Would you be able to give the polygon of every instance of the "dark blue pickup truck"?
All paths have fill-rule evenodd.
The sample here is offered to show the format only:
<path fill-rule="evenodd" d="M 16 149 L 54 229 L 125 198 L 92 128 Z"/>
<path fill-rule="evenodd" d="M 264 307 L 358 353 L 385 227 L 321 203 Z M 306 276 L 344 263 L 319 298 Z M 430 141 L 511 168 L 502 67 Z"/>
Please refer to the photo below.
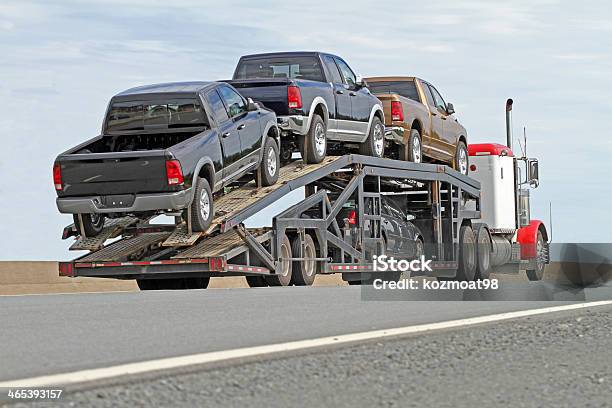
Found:
<path fill-rule="evenodd" d="M 243 95 L 263 104 L 268 108 L 275 111 L 281 133 L 281 159 L 286 160 L 291 159 L 291 154 L 298 149 L 307 162 L 318 163 L 326 156 L 328 144 L 341 145 L 343 149 L 354 147 L 362 154 L 383 157 L 385 148 L 384 133 L 384 114 L 381 102 L 370 93 L 365 82 L 359 78 L 342 58 L 334 55 L 318 52 L 285 52 L 249 55 L 241 57 L 230 83 Z"/>

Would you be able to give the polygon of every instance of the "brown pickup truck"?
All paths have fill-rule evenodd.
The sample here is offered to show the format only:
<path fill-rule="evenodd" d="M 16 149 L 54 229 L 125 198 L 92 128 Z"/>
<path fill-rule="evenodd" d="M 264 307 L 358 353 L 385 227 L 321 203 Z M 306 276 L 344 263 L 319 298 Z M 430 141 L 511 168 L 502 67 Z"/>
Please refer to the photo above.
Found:
<path fill-rule="evenodd" d="M 452 103 L 446 103 L 434 86 L 423 80 L 415 77 L 393 76 L 395 77 L 374 77 L 366 78 L 369 90 L 383 102 L 386 132 L 386 138 L 391 147 L 390 155 L 402 160 L 408 160 L 414 162 L 421 162 L 425 156 L 431 159 L 452 165 L 457 170 L 464 174 L 468 173 L 467 133 L 465 129 L 453 115 L 454 109 Z"/>

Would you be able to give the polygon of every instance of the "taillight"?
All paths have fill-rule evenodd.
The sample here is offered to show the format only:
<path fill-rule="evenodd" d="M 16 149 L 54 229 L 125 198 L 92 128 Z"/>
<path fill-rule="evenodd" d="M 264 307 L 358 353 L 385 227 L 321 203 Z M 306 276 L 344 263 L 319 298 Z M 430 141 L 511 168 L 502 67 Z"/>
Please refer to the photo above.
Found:
<path fill-rule="evenodd" d="M 288 86 L 287 89 L 288 104 L 289 108 L 294 109 L 298 109 L 302 108 L 302 102 L 301 93 L 299 87 L 295 86 Z"/>
<path fill-rule="evenodd" d="M 391 110 L 392 120 L 395 121 L 403 121 L 404 117 L 403 110 L 401 102 L 397 101 L 392 101 L 391 104 Z"/>
<path fill-rule="evenodd" d="M 181 185 L 184 183 L 184 179 L 181 167 L 180 162 L 176 160 L 166 160 L 167 181 L 169 185 Z"/>
<path fill-rule="evenodd" d="M 61 171 L 61 167 L 59 163 L 55 163 L 53 167 L 53 178 L 55 189 L 60 192 L 63 188 L 62 183 Z"/>
<path fill-rule="evenodd" d="M 353 226 L 357 224 L 357 214 L 355 210 L 353 210 L 349 213 L 348 218 L 348 224 Z"/>

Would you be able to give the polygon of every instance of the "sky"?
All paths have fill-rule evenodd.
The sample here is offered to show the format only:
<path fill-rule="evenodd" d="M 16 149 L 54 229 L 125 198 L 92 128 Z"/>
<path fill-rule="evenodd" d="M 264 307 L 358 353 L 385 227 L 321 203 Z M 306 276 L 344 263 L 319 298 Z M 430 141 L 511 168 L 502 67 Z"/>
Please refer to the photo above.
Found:
<path fill-rule="evenodd" d="M 69 242 L 60 239 L 62 229 L 72 218 L 57 211 L 51 173 L 53 160 L 59 153 L 99 133 L 108 98 L 122 90 L 139 85 L 171 81 L 228 79 L 240 55 L 261 52 L 300 50 L 317 50 L 340 54 L 360 75 L 415 75 L 431 81 L 455 107 L 460 122 L 467 128 L 469 142 L 505 142 L 504 108 L 506 97 L 514 98 L 514 131 L 517 136 L 526 126 L 528 156 L 539 157 L 541 186 L 532 193 L 532 217 L 548 221 L 548 203 L 552 203 L 554 242 L 612 242 L 612 224 L 610 220 L 612 153 L 612 4 L 606 1 L 515 0 L 511 1 L 389 1 L 377 3 L 355 1 L 259 2 L 155 1 L 1 1 L 0 8 L 0 139 L 3 147 L 0 162 L 0 260 L 45 260 L 70 259 Z"/>

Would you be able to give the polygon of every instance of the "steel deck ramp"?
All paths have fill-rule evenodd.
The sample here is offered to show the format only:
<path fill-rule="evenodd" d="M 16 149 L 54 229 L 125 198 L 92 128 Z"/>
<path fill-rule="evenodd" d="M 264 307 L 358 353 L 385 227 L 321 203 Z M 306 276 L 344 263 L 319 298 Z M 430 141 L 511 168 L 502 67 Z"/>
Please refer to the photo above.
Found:
<path fill-rule="evenodd" d="M 173 247 L 190 246 L 194 244 L 203 234 L 202 232 L 193 232 L 190 234 L 187 230 L 187 223 L 182 223 L 177 226 L 171 234 L 162 244 L 162 246 L 169 247 Z"/>
<path fill-rule="evenodd" d="M 93 237 L 80 237 L 70 246 L 69 250 L 84 250 L 95 251 L 103 248 L 106 240 L 119 236 L 121 234 L 122 230 L 140 221 L 137 217 L 125 217 L 105 220 L 105 224 L 101 233 Z"/>
<path fill-rule="evenodd" d="M 278 199 L 272 193 L 278 191 L 284 187 L 288 190 L 281 196 L 290 192 L 293 188 L 287 184 L 299 178 L 322 168 L 335 162 L 340 162 L 343 157 L 346 161 L 346 156 L 327 156 L 321 163 L 313 164 L 305 164 L 301 161 L 297 161 L 280 168 L 279 180 L 274 185 L 261 188 L 257 187 L 253 181 L 222 196 L 214 202 L 215 208 L 215 217 L 212 222 L 211 227 L 206 233 L 214 231 L 220 225 L 222 233 L 237 225 L 249 216 L 257 212 Z M 259 204 L 258 208 L 246 213 L 246 210 L 254 204 Z"/>
<path fill-rule="evenodd" d="M 93 262 L 116 261 L 126 260 L 127 256 L 134 254 L 166 239 L 171 234 L 168 232 L 160 232 L 158 233 L 148 233 L 121 239 L 100 250 L 87 255 L 77 260 L 79 262 Z"/>
<path fill-rule="evenodd" d="M 204 239 L 196 245 L 172 257 L 172 259 L 198 259 L 212 257 L 225 256 L 229 259 L 247 250 L 247 245 L 236 229 L 233 229 L 213 237 Z M 268 234 L 272 230 L 265 228 L 260 228 L 256 229 L 249 229 L 248 232 L 260 243 L 268 238 Z"/>

